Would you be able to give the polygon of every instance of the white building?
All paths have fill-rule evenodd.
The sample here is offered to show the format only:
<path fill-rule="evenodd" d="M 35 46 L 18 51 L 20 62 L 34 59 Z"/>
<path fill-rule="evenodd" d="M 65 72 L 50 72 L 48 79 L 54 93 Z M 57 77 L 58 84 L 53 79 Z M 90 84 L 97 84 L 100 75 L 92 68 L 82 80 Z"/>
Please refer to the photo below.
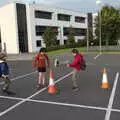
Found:
<path fill-rule="evenodd" d="M 12 2 L 0 8 L 0 39 L 2 47 L 2 50 L 6 50 L 7 53 L 19 54 L 17 53 L 21 52 L 35 52 L 39 50 L 41 46 L 45 46 L 43 42 L 42 35 L 46 27 L 52 27 L 52 28 L 57 30 L 58 31 L 57 35 L 57 39 L 59 44 L 65 44 L 66 39 L 67 40 L 68 29 L 71 25 L 75 30 L 75 40 L 77 41 L 84 38 L 86 36 L 87 22 L 87 14 L 81 14 L 81 13 L 54 7 L 44 5 L 40 4 L 30 3 Z"/>

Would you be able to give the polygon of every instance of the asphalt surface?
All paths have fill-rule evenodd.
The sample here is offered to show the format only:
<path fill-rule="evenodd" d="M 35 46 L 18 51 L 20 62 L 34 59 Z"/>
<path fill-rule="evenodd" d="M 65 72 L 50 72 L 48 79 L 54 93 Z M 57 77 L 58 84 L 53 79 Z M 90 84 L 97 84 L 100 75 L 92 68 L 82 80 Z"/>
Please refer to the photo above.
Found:
<path fill-rule="evenodd" d="M 47 89 L 48 88 L 44 88 L 39 91 L 36 88 L 37 73 L 32 70 L 32 64 L 31 60 L 16 60 L 8 62 L 11 69 L 11 78 L 13 81 L 11 87 L 11 91 L 15 92 L 15 94 L 7 94 L 0 91 L 0 120 L 57 120 L 62 120 L 60 119 L 67 120 L 120 120 L 120 78 L 119 76 L 120 66 L 119 62 L 120 58 L 120 54 L 104 54 L 100 55 L 94 54 L 85 54 L 86 64 L 87 62 L 87 67 L 86 71 L 81 71 L 77 76 L 77 80 L 79 87 L 79 91 L 72 91 L 72 83 L 71 79 L 72 75 L 71 73 L 72 69 L 67 67 L 63 64 L 67 60 L 70 62 L 72 59 L 71 54 L 65 52 L 65 54 L 52 57 L 52 66 L 53 62 L 56 58 L 60 60 L 61 64 L 60 67 L 53 67 L 52 68 L 54 75 L 54 79 L 57 83 L 56 84 L 58 91 L 58 93 L 53 95 L 48 94 Z M 105 90 L 101 88 L 102 76 L 102 71 L 105 66 L 107 70 L 108 81 L 110 85 L 109 89 Z M 47 82 L 49 82 L 49 69 L 46 75 Z"/>

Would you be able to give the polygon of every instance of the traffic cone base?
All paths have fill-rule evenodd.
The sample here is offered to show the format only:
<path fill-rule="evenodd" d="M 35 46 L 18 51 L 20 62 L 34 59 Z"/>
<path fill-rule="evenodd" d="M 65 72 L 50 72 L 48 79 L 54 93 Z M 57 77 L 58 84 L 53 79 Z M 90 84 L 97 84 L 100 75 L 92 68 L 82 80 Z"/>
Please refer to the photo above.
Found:
<path fill-rule="evenodd" d="M 48 93 L 53 94 L 57 92 L 56 86 L 54 85 L 50 85 L 48 88 Z"/>
<path fill-rule="evenodd" d="M 48 93 L 53 94 L 57 92 L 57 89 L 54 82 L 54 78 L 52 70 L 50 72 L 50 76 L 48 89 Z"/>
<path fill-rule="evenodd" d="M 102 83 L 101 88 L 108 89 L 109 88 L 109 84 L 107 83 Z"/>

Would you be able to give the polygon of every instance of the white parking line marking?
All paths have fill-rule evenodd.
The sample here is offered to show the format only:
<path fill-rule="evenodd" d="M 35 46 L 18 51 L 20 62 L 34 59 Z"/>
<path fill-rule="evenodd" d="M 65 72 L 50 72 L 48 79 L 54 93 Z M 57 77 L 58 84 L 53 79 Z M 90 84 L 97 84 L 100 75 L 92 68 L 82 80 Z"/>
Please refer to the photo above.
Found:
<path fill-rule="evenodd" d="M 7 96 L 0 96 L 0 98 L 2 98 L 12 100 L 24 100 L 24 98 L 20 98 Z"/>
<path fill-rule="evenodd" d="M 2 116 L 15 108 L 24 103 L 30 99 L 34 97 L 40 93 L 46 90 L 47 88 L 48 87 L 44 88 L 40 90 L 32 95 L 28 97 L 14 105 L 10 107 L 4 111 L 0 113 L 0 116 Z M 55 82 L 55 83 L 59 82 L 65 78 L 71 75 L 72 75 L 73 72 L 71 72 L 66 75 L 62 77 L 56 81 Z"/>
<path fill-rule="evenodd" d="M 88 62 L 87 60 L 86 65 L 92 66 L 95 65 L 95 64 L 89 61 Z"/>
<path fill-rule="evenodd" d="M 107 108 L 98 107 L 88 106 L 84 105 L 72 104 L 67 103 L 53 102 L 49 101 L 35 100 L 30 99 L 27 101 L 39 103 L 44 103 L 56 105 L 67 106 L 74 107 L 85 108 L 92 109 L 101 110 L 105 110 L 106 112 Z"/>
<path fill-rule="evenodd" d="M 119 112 L 120 112 L 120 110 L 116 109 L 112 109 L 113 101 L 114 101 L 115 93 L 116 89 L 119 76 L 119 72 L 117 72 L 116 75 L 114 82 L 113 88 L 111 93 L 109 101 L 108 108 L 96 107 L 92 106 L 80 105 L 74 104 L 64 103 L 54 102 L 37 100 L 33 100 L 31 99 L 40 93 L 46 90 L 47 88 L 48 87 L 41 89 L 41 90 L 26 98 L 20 98 L 10 97 L 4 96 L 0 96 L 0 98 L 5 98 L 13 100 L 21 100 L 21 101 L 11 107 L 4 111 L 0 113 L 0 117 L 1 116 L 7 113 L 17 107 L 23 103 L 28 102 L 26 101 L 31 102 L 43 103 L 52 104 L 61 105 L 65 106 L 78 107 L 92 109 L 102 110 L 106 111 L 105 120 L 110 120 L 110 116 L 112 111 Z M 33 73 L 30 73 L 23 75 L 17 77 L 12 79 L 12 80 L 16 80 L 30 75 L 35 73 L 36 72 L 31 72 Z M 68 74 L 67 75 L 62 77 L 55 82 L 56 83 L 71 75 L 72 73 L 72 72 Z M 96 59 L 102 54 L 98 54 L 96 57 L 93 58 Z"/>
<path fill-rule="evenodd" d="M 37 72 L 36 70 L 35 72 L 33 72 L 19 76 L 12 79 L 11 80 L 11 81 L 15 81 L 15 80 L 23 78 L 31 75 Z M 0 82 L 0 85 L 4 84 L 4 82 Z"/>
<path fill-rule="evenodd" d="M 92 109 L 100 110 L 105 111 L 110 110 L 114 112 L 119 112 L 120 114 L 120 110 L 118 109 L 110 109 L 101 107 L 89 106 L 85 105 L 73 104 L 66 103 L 56 102 L 46 101 L 38 100 L 28 99 L 27 101 L 26 98 L 22 98 L 12 97 L 4 96 L 0 96 L 0 98 L 3 98 L 13 100 L 24 100 L 22 101 L 26 100 L 27 103 L 28 102 L 41 103 L 51 104 L 56 105 L 66 106 L 75 107 L 81 108 Z"/>
<path fill-rule="evenodd" d="M 100 56 L 101 56 L 101 53 L 99 54 L 98 55 L 93 58 L 96 59 Z"/>
<path fill-rule="evenodd" d="M 116 75 L 113 87 L 109 101 L 108 108 L 108 110 L 106 112 L 105 119 L 103 120 L 110 120 L 111 110 L 113 103 L 115 95 L 115 93 L 116 89 L 119 76 L 119 72 L 117 72 Z"/>
<path fill-rule="evenodd" d="M 12 80 L 12 81 L 26 77 L 31 75 L 37 72 L 36 70 L 35 72 L 33 72 L 23 75 L 16 77 L 10 80 Z"/>

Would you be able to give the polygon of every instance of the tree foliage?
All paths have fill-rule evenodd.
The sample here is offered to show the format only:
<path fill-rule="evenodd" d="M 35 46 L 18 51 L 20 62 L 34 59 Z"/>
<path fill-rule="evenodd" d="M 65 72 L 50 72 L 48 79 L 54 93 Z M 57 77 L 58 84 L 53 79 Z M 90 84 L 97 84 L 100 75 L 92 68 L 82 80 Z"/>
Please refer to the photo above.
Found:
<path fill-rule="evenodd" d="M 67 45 L 70 47 L 75 47 L 75 41 L 74 34 L 74 30 L 71 26 L 68 31 L 68 35 L 67 38 L 68 36 Z"/>
<path fill-rule="evenodd" d="M 98 40 L 99 42 L 99 29 L 100 21 L 99 17 L 101 17 L 101 31 L 102 45 L 112 45 L 117 44 L 117 42 L 120 37 L 120 10 L 111 6 L 107 5 L 105 5 L 101 10 L 98 17 L 96 18 L 95 25 L 96 28 L 95 33 L 97 37 L 96 38 L 96 39 L 99 44 Z"/>
<path fill-rule="evenodd" d="M 55 29 L 48 27 L 47 27 L 44 32 L 43 37 L 44 42 L 47 48 L 48 47 L 52 47 L 57 45 L 57 42 L 56 33 Z"/>

